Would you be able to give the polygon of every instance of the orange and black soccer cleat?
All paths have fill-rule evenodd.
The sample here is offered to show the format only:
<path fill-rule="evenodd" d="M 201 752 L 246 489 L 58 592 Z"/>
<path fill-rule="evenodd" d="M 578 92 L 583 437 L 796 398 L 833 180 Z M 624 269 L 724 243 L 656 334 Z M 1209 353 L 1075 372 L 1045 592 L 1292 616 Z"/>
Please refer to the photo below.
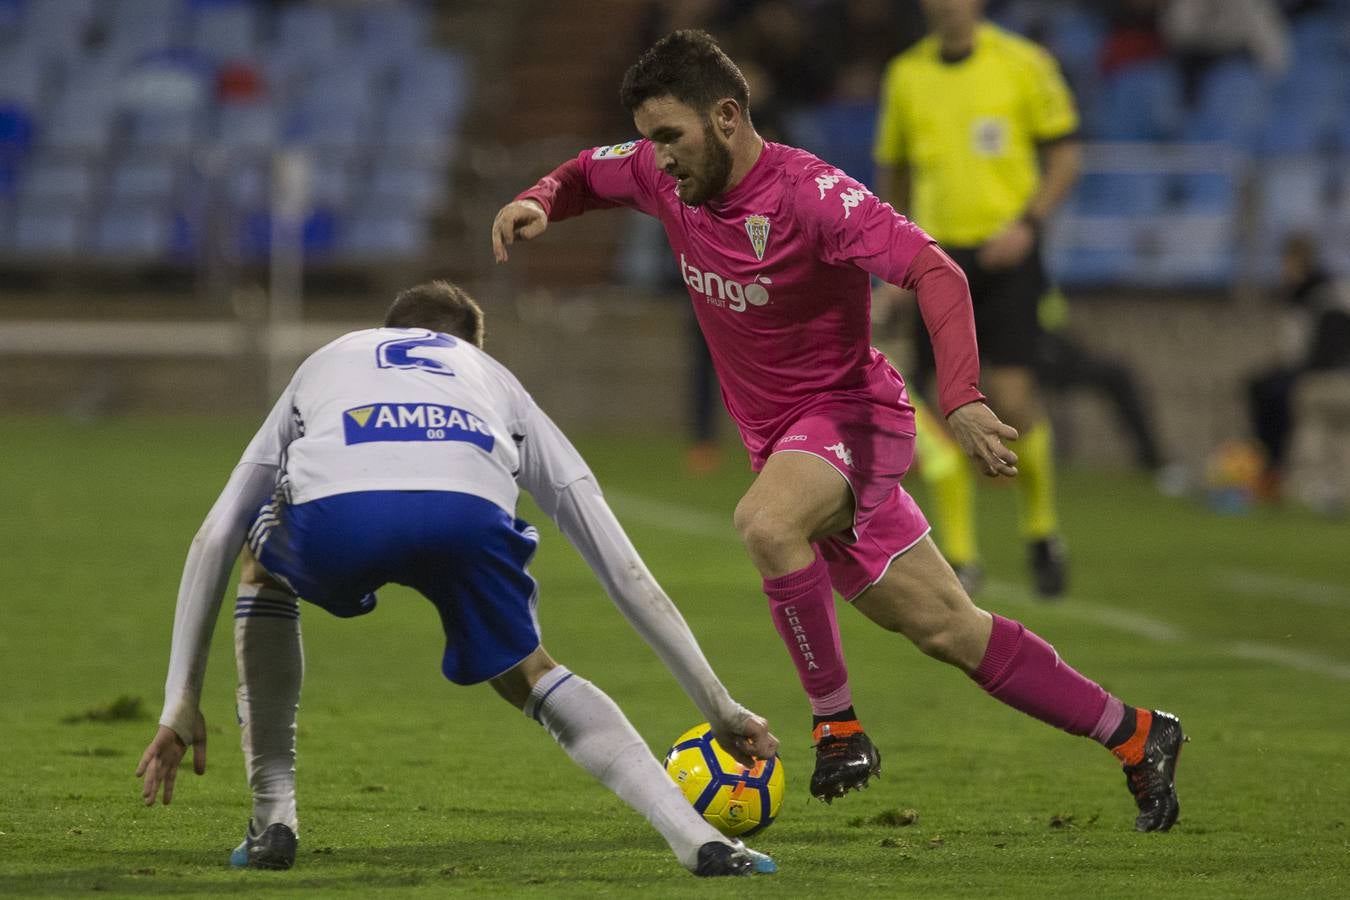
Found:
<path fill-rule="evenodd" d="M 869 779 L 880 774 L 880 753 L 856 720 L 820 722 L 814 729 L 816 764 L 810 783 L 810 793 L 827 804 L 851 790 L 865 788 Z"/>
<path fill-rule="evenodd" d="M 1139 832 L 1168 831 L 1179 817 L 1179 803 L 1175 787 L 1175 773 L 1182 744 L 1188 741 L 1176 716 L 1166 712 L 1139 710 L 1140 730 L 1128 741 L 1112 751 L 1126 763 L 1123 767 L 1128 787 L 1134 797 L 1139 810 L 1134 829 Z"/>

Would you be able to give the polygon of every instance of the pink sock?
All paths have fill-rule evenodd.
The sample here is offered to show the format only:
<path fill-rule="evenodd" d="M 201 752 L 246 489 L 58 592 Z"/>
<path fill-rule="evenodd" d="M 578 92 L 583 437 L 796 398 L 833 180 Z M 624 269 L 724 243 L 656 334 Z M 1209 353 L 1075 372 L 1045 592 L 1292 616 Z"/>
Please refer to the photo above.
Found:
<path fill-rule="evenodd" d="M 1104 689 L 1063 662 L 1052 646 L 1017 622 L 994 614 L 991 637 L 981 664 L 971 677 L 992 696 L 1023 712 L 1075 735 L 1088 736 L 1103 742 L 1120 722 L 1124 706 Z"/>
<path fill-rule="evenodd" d="M 815 560 L 805 568 L 779 577 L 764 579 L 763 585 L 775 626 L 787 647 L 809 699 L 814 715 L 826 715 L 846 709 L 852 702 L 835 614 L 833 593 L 825 560 L 817 551 Z"/>

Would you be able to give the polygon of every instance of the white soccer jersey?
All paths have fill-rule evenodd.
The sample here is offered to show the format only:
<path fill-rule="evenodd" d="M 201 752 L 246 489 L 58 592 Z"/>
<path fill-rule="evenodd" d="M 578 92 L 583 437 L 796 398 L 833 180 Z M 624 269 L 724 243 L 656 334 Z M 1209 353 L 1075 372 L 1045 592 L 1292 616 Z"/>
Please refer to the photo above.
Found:
<path fill-rule="evenodd" d="M 313 354 L 302 365 L 245 452 L 193 540 L 180 581 L 162 722 L 188 744 L 199 705 L 210 641 L 228 578 L 252 518 L 278 487 L 292 504 L 343 493 L 382 490 L 444 490 L 474 494 L 514 512 L 519 489 L 524 487 L 580 553 L 630 623 L 668 667 L 705 717 L 736 731 L 750 713 L 734 702 L 712 671 L 678 610 L 649 572 L 606 503 L 583 458 L 507 369 L 470 343 L 423 329 L 380 328 L 348 333 Z"/>
<path fill-rule="evenodd" d="M 297 504 L 340 493 L 391 490 L 443 490 L 474 494 L 514 512 L 518 494 L 517 480 L 533 494 L 551 494 L 588 473 L 587 466 L 507 369 L 469 342 L 423 329 L 377 328 L 345 334 L 311 355 L 299 368 L 240 461 L 281 466 L 277 484 L 287 502 Z"/>

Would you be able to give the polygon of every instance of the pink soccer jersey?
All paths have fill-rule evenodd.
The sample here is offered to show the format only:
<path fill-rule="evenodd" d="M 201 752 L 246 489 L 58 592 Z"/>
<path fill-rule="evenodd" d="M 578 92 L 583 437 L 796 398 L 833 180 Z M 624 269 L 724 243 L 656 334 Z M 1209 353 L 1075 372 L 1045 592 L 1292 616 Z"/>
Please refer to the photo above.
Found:
<path fill-rule="evenodd" d="M 677 198 L 675 178 L 657 169 L 649 140 L 587 150 L 519 196 L 540 202 L 552 222 L 595 209 L 627 206 L 661 219 L 721 381 L 724 400 L 753 459 L 758 462 L 807 405 L 828 395 L 842 395 L 909 412 L 902 378 L 870 344 L 870 274 L 905 287 L 914 259 L 933 239 L 858 182 L 803 150 L 767 141 L 756 164 L 735 187 L 702 206 L 688 207 Z M 921 292 L 920 301 L 936 349 L 943 413 L 982 397 L 978 389 L 978 361 L 968 294 L 937 309 Z"/>

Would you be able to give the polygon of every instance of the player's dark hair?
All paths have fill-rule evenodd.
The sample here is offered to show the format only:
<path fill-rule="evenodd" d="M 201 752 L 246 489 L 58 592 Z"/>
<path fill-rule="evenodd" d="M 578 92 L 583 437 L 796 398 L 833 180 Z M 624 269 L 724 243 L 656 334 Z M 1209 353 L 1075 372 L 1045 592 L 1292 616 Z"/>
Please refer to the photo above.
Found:
<path fill-rule="evenodd" d="M 484 335 L 484 318 L 482 310 L 475 300 L 459 286 L 445 280 L 437 280 L 402 290 L 396 297 L 385 315 L 384 327 L 412 327 L 425 328 L 455 336 L 482 347 Z"/>
<path fill-rule="evenodd" d="M 668 96 L 703 113 L 724 98 L 734 99 L 748 118 L 749 114 L 749 87 L 742 72 L 707 31 L 687 29 L 673 32 L 654 43 L 625 74 L 620 91 L 620 100 L 631 113 L 649 99 Z"/>

